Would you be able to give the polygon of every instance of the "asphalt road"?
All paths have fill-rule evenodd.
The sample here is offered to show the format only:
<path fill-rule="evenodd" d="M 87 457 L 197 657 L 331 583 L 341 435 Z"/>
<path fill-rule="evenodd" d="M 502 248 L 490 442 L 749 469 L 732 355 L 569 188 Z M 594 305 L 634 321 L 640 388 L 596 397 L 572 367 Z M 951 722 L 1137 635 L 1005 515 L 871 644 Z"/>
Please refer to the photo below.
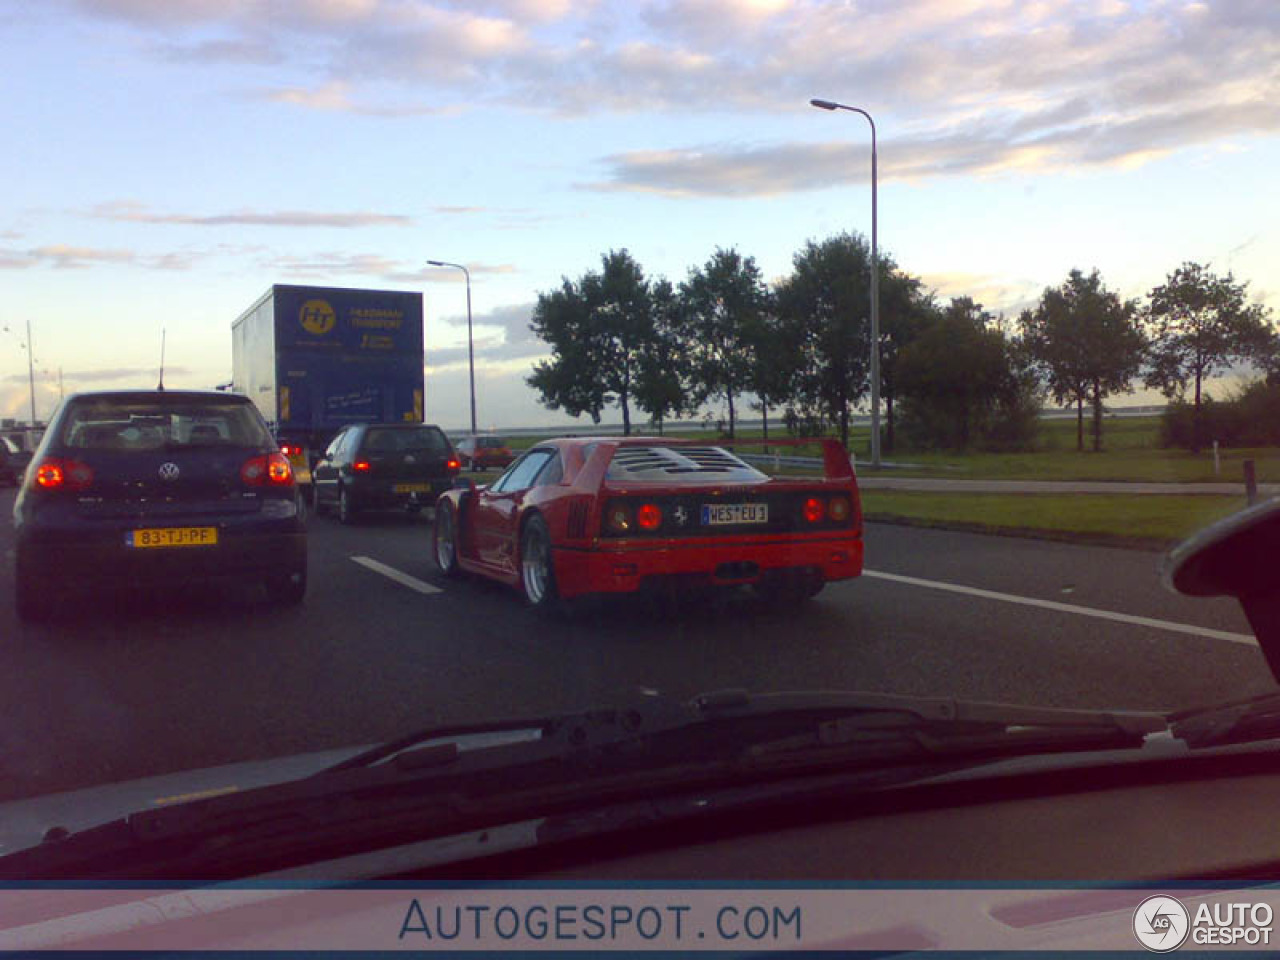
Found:
<path fill-rule="evenodd" d="M 312 518 L 310 595 L 300 609 L 274 609 L 254 589 L 193 589 L 161 596 L 111 595 L 76 604 L 53 624 L 20 627 L 12 605 L 12 490 L 0 491 L 0 800 L 218 764 L 373 742 L 427 725 L 606 704 L 643 687 L 682 697 L 713 689 L 856 689 L 1086 707 L 1174 708 L 1264 692 L 1275 688 L 1242 614 L 1230 600 L 1188 600 L 1168 594 L 1157 584 L 1157 554 L 881 525 L 867 529 L 867 576 L 830 587 L 800 611 L 770 611 L 745 591 L 678 607 L 626 599 L 590 605 L 568 620 L 539 620 L 507 589 L 480 581 L 441 582 L 428 555 L 429 524 L 399 515 L 372 518 L 354 528 Z"/>

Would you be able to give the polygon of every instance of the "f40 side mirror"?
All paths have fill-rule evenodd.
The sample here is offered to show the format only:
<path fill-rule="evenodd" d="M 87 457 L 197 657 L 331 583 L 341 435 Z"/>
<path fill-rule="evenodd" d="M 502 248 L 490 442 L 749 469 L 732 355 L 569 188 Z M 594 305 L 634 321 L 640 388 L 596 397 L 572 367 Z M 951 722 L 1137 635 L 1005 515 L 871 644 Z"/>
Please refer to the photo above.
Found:
<path fill-rule="evenodd" d="M 1165 559 L 1161 573 L 1164 584 L 1176 592 L 1191 596 L 1233 596 L 1240 602 L 1273 674 L 1280 680 L 1280 562 L 1280 500 L 1270 500 L 1239 512 L 1210 525 L 1174 548 Z"/>

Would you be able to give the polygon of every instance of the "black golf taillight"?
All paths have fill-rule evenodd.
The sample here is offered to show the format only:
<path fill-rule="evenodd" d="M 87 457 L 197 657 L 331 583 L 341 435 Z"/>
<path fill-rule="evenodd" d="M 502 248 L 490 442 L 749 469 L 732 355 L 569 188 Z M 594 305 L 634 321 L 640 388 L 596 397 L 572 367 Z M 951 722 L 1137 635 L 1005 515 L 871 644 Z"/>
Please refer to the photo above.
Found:
<path fill-rule="evenodd" d="M 72 491 L 81 491 L 89 488 L 93 481 L 93 471 L 88 465 L 71 459 L 48 457 L 39 462 L 31 472 L 31 483 L 34 488 L 49 491 L 63 490 Z"/>
<path fill-rule="evenodd" d="M 274 452 L 269 454 L 252 458 L 243 464 L 240 473 L 242 481 L 249 486 L 261 486 L 284 487 L 293 484 L 294 480 L 292 468 L 287 458 L 282 453 Z"/>

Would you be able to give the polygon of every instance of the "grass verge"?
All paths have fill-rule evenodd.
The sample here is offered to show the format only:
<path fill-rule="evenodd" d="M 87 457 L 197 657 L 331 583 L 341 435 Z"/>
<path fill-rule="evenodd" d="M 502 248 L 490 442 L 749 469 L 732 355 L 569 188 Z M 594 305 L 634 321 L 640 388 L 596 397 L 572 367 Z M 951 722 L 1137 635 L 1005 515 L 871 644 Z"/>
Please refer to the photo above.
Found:
<path fill-rule="evenodd" d="M 995 534 L 1023 536 L 1157 550 L 1165 549 L 1204 526 L 1247 506 L 1244 497 L 1155 495 L 947 494 L 866 490 L 861 495 L 866 520 Z"/>

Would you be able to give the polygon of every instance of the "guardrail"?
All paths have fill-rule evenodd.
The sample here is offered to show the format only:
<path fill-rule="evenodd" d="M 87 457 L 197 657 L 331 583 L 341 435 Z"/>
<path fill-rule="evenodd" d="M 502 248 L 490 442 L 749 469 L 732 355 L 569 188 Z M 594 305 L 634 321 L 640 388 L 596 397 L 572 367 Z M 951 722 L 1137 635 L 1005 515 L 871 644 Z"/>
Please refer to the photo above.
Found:
<path fill-rule="evenodd" d="M 735 456 L 749 463 L 759 463 L 767 465 L 772 465 L 776 468 L 782 466 L 811 467 L 819 469 L 823 469 L 824 461 L 820 458 L 791 456 L 767 454 L 745 454 L 735 452 Z"/>

